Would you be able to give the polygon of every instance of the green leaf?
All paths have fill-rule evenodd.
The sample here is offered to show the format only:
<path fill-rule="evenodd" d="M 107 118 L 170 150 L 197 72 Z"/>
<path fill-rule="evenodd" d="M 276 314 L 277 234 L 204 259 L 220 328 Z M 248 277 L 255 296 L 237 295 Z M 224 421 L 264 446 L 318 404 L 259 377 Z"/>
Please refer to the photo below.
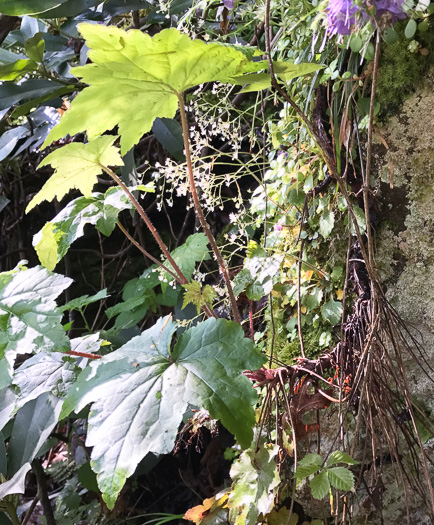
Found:
<path fill-rule="evenodd" d="M 173 119 L 161 118 L 156 118 L 152 127 L 152 132 L 163 147 L 177 160 L 181 161 L 185 160 L 185 156 L 183 152 L 184 148 L 182 129 L 179 123 Z"/>
<path fill-rule="evenodd" d="M 0 274 L 0 389 L 10 384 L 16 355 L 42 351 L 60 351 L 69 349 L 69 341 L 61 325 L 62 314 L 57 308 L 55 298 L 72 283 L 71 279 L 56 274 L 52 274 L 45 269 L 40 267 L 29 269 L 22 269 Z"/>
<path fill-rule="evenodd" d="M 22 84 L 8 83 L 3 83 L 0 87 L 0 110 L 6 109 L 21 102 L 40 98 L 51 94 L 53 99 L 59 90 L 59 84 L 53 81 L 44 79 L 31 79 L 21 83 Z M 68 92 L 70 92 L 74 89 L 68 88 Z"/>
<path fill-rule="evenodd" d="M 51 222 L 46 223 L 41 231 L 41 237 L 39 242 L 34 245 L 35 250 L 42 265 L 51 271 L 54 269 L 58 261 L 58 255 L 57 250 L 58 244 L 62 236 L 62 232 L 57 232 L 55 227 Z"/>
<path fill-rule="evenodd" d="M 315 499 L 321 500 L 322 499 L 329 494 L 330 490 L 330 483 L 326 471 L 324 471 L 319 474 L 315 476 L 312 480 L 309 485 L 311 489 L 312 495 Z"/>
<path fill-rule="evenodd" d="M 33 71 L 37 68 L 37 64 L 32 60 L 20 59 L 15 62 L 2 65 L 0 67 L 0 81 L 10 81 L 15 80 L 19 77 L 23 76 L 29 72 Z"/>
<path fill-rule="evenodd" d="M 341 321 L 342 315 L 342 303 L 338 301 L 333 301 L 335 300 L 331 299 L 326 303 L 325 302 L 321 308 L 321 312 L 324 319 L 329 322 L 333 325 L 337 324 Z"/>
<path fill-rule="evenodd" d="M 331 485 L 338 490 L 349 491 L 354 488 L 354 476 L 351 471 L 344 467 L 334 467 L 327 469 L 328 478 Z"/>
<path fill-rule="evenodd" d="M 10 480 L 0 484 L 0 502 L 8 495 L 17 494 L 23 494 L 25 490 L 25 486 L 26 476 L 29 471 L 31 467 L 30 463 L 25 463 L 15 474 Z"/>
<path fill-rule="evenodd" d="M 414 36 L 417 30 L 417 24 L 416 20 L 412 19 L 411 19 L 409 20 L 408 20 L 404 33 L 406 38 L 408 39 L 412 39 Z"/>
<path fill-rule="evenodd" d="M 324 68 L 324 66 L 322 65 L 310 63 L 303 63 L 295 64 L 287 62 L 279 61 L 273 62 L 273 67 L 276 75 L 280 77 L 283 80 L 287 82 L 295 78 L 309 74 Z"/>
<path fill-rule="evenodd" d="M 25 103 L 14 109 L 12 113 L 12 118 L 17 118 L 29 114 L 31 110 L 38 107 L 45 102 L 61 97 L 74 91 L 74 86 L 65 86 L 49 92 L 49 93 L 33 99 Z M 1 92 L 1 86 L 0 89 Z"/>
<path fill-rule="evenodd" d="M 67 17 L 74 17 L 78 15 L 84 11 L 101 3 L 100 0 L 62 0 L 61 5 L 58 6 L 38 14 L 38 18 L 48 19 Z M 109 0 L 109 4 L 113 1 Z"/>
<path fill-rule="evenodd" d="M 359 463 L 359 462 L 355 460 L 350 456 L 344 452 L 342 451 L 334 451 L 330 456 L 328 460 L 327 459 L 326 467 L 330 467 L 338 463 L 345 463 L 349 465 L 355 465 Z"/>
<path fill-rule="evenodd" d="M 9 457 L 8 464 L 8 475 L 12 476 L 18 472 L 27 462 L 31 462 L 36 456 L 39 450 L 58 422 L 62 404 L 62 400 L 49 393 L 44 393 L 36 399 L 29 401 L 24 407 L 19 410 L 15 419 L 9 444 L 8 453 Z"/>
<path fill-rule="evenodd" d="M 53 270 L 56 265 L 66 254 L 73 242 L 84 235 L 84 227 L 88 224 L 95 225 L 97 229 L 107 236 L 111 234 L 116 225 L 120 211 L 134 208 L 132 203 L 119 186 L 107 190 L 105 194 L 93 192 L 89 198 L 80 197 L 72 201 L 53 219 L 44 226 L 42 230 L 33 237 L 33 244 L 41 262 L 48 270 Z M 144 190 L 149 191 L 155 191 L 150 185 L 142 186 L 129 187 L 130 191 Z"/>
<path fill-rule="evenodd" d="M 328 238 L 333 229 L 334 225 L 334 214 L 332 210 L 327 210 L 321 214 L 319 224 L 319 230 L 324 239 Z"/>
<path fill-rule="evenodd" d="M 183 303 L 182 308 L 183 310 L 190 302 L 196 306 L 197 311 L 198 315 L 205 304 L 211 304 L 216 294 L 215 290 L 209 285 L 205 285 L 203 290 L 200 283 L 192 280 L 192 282 L 182 286 L 186 291 L 184 295 Z"/>
<path fill-rule="evenodd" d="M 62 306 L 58 308 L 62 312 L 67 311 L 78 310 L 82 309 L 88 305 L 106 298 L 108 298 L 107 289 L 103 289 L 98 292 L 92 296 L 85 295 L 74 299 Z"/>
<path fill-rule="evenodd" d="M 173 28 L 163 30 L 152 38 L 148 35 L 137 30 L 126 32 L 116 27 L 93 24 L 82 24 L 78 27 L 90 50 L 89 55 L 92 63 L 72 69 L 73 74 L 89 84 L 72 102 L 71 107 L 47 138 L 45 145 L 68 134 L 72 135 L 86 130 L 90 140 L 118 125 L 121 138 L 121 152 L 123 156 L 151 127 L 156 118 L 174 118 L 178 106 L 178 97 L 186 90 L 202 83 L 213 81 L 227 82 L 231 77 L 259 69 L 262 65 L 250 62 L 240 51 L 214 43 L 208 44 L 199 40 L 192 41 L 188 36 Z"/>
<path fill-rule="evenodd" d="M 25 41 L 24 46 L 25 52 L 28 57 L 32 60 L 38 63 L 42 63 L 44 55 L 45 47 L 45 42 L 42 36 L 42 33 L 39 32 L 29 39 Z"/>
<path fill-rule="evenodd" d="M 296 65 L 288 62 L 277 61 L 273 63 L 273 68 L 276 75 L 284 81 L 289 81 L 293 79 L 316 71 L 323 68 L 325 66 L 309 63 L 301 63 Z M 250 73 L 233 78 L 230 82 L 239 85 L 249 84 L 240 91 L 243 93 L 258 91 L 271 87 L 271 78 L 270 73 L 263 72 L 258 74 Z M 264 69 L 266 66 L 266 61 L 262 62 Z"/>
<path fill-rule="evenodd" d="M 274 506 L 274 495 L 273 490 L 281 483 L 275 459 L 279 449 L 278 445 L 263 445 L 256 454 L 252 449 L 245 450 L 232 465 L 230 475 L 233 482 L 228 502 L 230 520 L 234 525 L 255 524 L 260 514 L 266 515 L 271 512 Z"/>
<path fill-rule="evenodd" d="M 167 453 L 172 449 L 181 420 L 189 404 L 203 407 L 209 411 L 212 418 L 219 418 L 228 429 L 233 432 L 243 447 L 248 447 L 253 437 L 252 428 L 255 420 L 253 408 L 257 395 L 248 379 L 240 373 L 246 369 L 256 369 L 264 363 L 264 357 L 255 351 L 252 341 L 244 337 L 243 330 L 238 324 L 221 319 L 209 319 L 184 333 L 171 351 L 171 339 L 176 326 L 168 317 L 158 321 L 154 326 L 131 340 L 124 346 L 93 363 L 81 373 L 73 389 L 68 392 L 60 417 L 64 417 L 74 410 L 79 411 L 88 404 L 92 402 L 86 445 L 92 447 L 92 469 L 98 474 L 98 484 L 109 508 L 113 508 L 116 499 L 125 482 L 145 455 L 150 452 L 157 454 Z"/>
<path fill-rule="evenodd" d="M 310 293 L 309 295 L 305 297 L 304 301 L 304 305 L 310 310 L 318 307 L 321 303 L 323 296 L 323 292 L 319 287 L 315 287 Z"/>
<path fill-rule="evenodd" d="M 13 409 L 15 405 L 16 397 L 14 390 L 10 387 L 0 390 L 0 432 L 11 418 L 12 416 Z"/>
<path fill-rule="evenodd" d="M 58 6 L 67 1 L 68 0 L 0 0 L 0 12 L 7 15 L 14 16 L 30 15 L 37 14 L 52 8 Z"/>
<path fill-rule="evenodd" d="M 185 243 L 174 250 L 171 255 L 187 279 L 190 279 L 197 263 L 210 259 L 208 245 L 208 240 L 205 234 L 201 233 L 197 233 L 188 237 Z M 166 277 L 168 281 L 174 280 L 170 275 L 166 273 Z M 170 264 L 167 260 L 163 263 L 169 268 L 171 268 Z"/>
<path fill-rule="evenodd" d="M 322 464 L 322 460 L 321 456 L 317 454 L 312 453 L 308 454 L 304 457 L 298 462 L 296 470 L 293 477 L 298 480 L 302 480 L 315 473 L 320 469 Z"/>
<path fill-rule="evenodd" d="M 97 176 L 103 172 L 102 166 L 122 166 L 123 162 L 117 149 L 112 145 L 117 137 L 108 135 L 96 138 L 87 144 L 77 143 L 71 143 L 52 152 L 39 164 L 38 168 L 51 164 L 55 168 L 55 172 L 31 201 L 26 209 L 26 213 L 45 200 L 52 201 L 55 197 L 59 200 L 72 189 L 77 188 L 85 197 L 90 198 L 92 189 L 97 182 Z"/>
<path fill-rule="evenodd" d="M 23 363 L 15 372 L 12 383 L 17 386 L 19 390 L 17 396 L 15 411 L 22 407 L 28 402 L 39 397 L 41 394 L 49 392 L 59 397 L 63 397 L 76 378 L 76 366 L 72 358 L 63 354 L 54 352 L 46 353 L 40 352 Z"/>
<path fill-rule="evenodd" d="M 321 468 L 320 465 L 314 464 L 309 464 L 311 465 L 302 466 L 298 465 L 293 477 L 298 480 L 302 480 L 305 479 L 311 475 L 314 474 Z"/>
<path fill-rule="evenodd" d="M 363 45 L 363 41 L 361 37 L 353 34 L 350 41 L 350 46 L 351 50 L 355 53 L 357 53 L 362 49 Z"/>

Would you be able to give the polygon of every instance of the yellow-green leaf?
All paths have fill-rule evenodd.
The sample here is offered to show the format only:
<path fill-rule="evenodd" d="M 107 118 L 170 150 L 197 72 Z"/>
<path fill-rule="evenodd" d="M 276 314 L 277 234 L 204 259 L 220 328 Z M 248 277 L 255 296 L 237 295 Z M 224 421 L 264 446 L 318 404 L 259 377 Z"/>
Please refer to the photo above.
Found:
<path fill-rule="evenodd" d="M 244 54 L 235 49 L 214 43 L 208 44 L 199 40 L 192 41 L 187 35 L 173 28 L 164 30 L 152 37 L 137 30 L 125 31 L 116 27 L 93 24 L 82 24 L 78 27 L 90 50 L 89 55 L 92 63 L 72 69 L 73 74 L 89 85 L 76 97 L 58 125 L 54 127 L 47 139 L 45 145 L 68 134 L 72 135 L 86 130 L 90 140 L 118 125 L 121 138 L 121 151 L 123 155 L 139 141 L 142 135 L 150 130 L 156 117 L 174 118 L 178 105 L 178 96 L 191 87 L 210 81 L 228 82 L 233 77 L 263 68 L 262 64 L 249 61 Z"/>
<path fill-rule="evenodd" d="M 56 234 L 56 228 L 51 222 L 47 222 L 41 231 L 42 235 L 41 239 L 35 247 L 35 250 L 42 265 L 51 271 L 54 269 L 58 261 L 58 241 L 59 233 Z"/>
<path fill-rule="evenodd" d="M 86 197 L 90 197 L 93 188 L 97 181 L 97 176 L 102 173 L 102 166 L 122 166 L 123 162 L 117 148 L 112 145 L 117 136 L 100 136 L 87 144 L 77 143 L 71 143 L 50 153 L 40 164 L 38 168 L 50 164 L 55 168 L 55 172 L 31 201 L 27 207 L 26 213 L 45 200 L 50 201 L 55 198 L 59 200 L 73 188 L 77 189 Z"/>

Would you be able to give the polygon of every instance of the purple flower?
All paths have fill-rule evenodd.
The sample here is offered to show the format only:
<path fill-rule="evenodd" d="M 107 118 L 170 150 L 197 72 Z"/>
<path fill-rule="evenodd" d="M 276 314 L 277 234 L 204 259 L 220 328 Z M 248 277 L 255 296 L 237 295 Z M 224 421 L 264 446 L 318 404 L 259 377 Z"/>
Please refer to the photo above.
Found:
<path fill-rule="evenodd" d="M 349 35 L 351 32 L 351 27 L 355 22 L 355 15 L 359 8 L 352 3 L 352 0 L 330 0 L 327 11 L 329 31 L 332 35 L 338 33 L 342 35 Z"/>
<path fill-rule="evenodd" d="M 404 1 L 400 0 L 379 0 L 375 2 L 376 14 L 377 18 L 387 13 L 391 15 L 392 19 L 392 23 L 399 19 L 402 19 L 406 17 L 406 13 L 402 9 Z"/>
<path fill-rule="evenodd" d="M 378 0 L 372 3 L 368 0 L 364 0 L 363 5 L 359 7 L 353 4 L 352 0 L 329 0 L 329 4 L 327 9 L 329 33 L 332 35 L 338 33 L 342 35 L 349 35 L 356 21 L 356 13 L 361 12 L 361 17 L 365 22 L 369 17 L 368 13 L 371 7 L 374 6 L 376 10 L 376 18 L 378 19 L 384 15 L 389 15 L 391 24 L 397 20 L 405 18 L 406 15 L 402 8 L 404 0 Z"/>

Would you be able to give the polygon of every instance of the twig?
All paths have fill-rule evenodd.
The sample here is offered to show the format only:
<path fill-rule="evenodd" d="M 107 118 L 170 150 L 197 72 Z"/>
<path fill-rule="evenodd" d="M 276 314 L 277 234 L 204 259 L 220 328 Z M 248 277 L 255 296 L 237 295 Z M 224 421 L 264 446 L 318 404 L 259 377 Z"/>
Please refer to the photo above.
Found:
<path fill-rule="evenodd" d="M 134 246 L 138 249 L 148 258 L 168 273 L 180 284 L 187 284 L 180 280 L 178 276 L 150 254 L 150 253 L 145 250 L 123 226 L 119 221 L 117 225 L 119 228 Z"/>
<path fill-rule="evenodd" d="M 301 322 L 301 271 L 303 251 L 304 243 L 304 239 L 302 239 L 300 247 L 300 253 L 298 262 L 297 279 L 297 312 L 298 332 L 299 336 L 300 346 L 301 353 L 303 358 L 306 358 L 304 347 L 304 343 L 303 338 Z"/>
<path fill-rule="evenodd" d="M 39 498 L 37 494 L 33 500 L 32 500 L 31 504 L 26 513 L 21 523 L 21 525 L 26 525 L 30 519 L 36 506 L 39 501 Z"/>
<path fill-rule="evenodd" d="M 39 461 L 36 459 L 32 461 L 31 465 L 37 481 L 38 491 L 38 496 L 40 500 L 43 510 L 44 515 L 47 525 L 56 525 L 56 523 L 48 493 L 45 474 L 44 470 Z"/>

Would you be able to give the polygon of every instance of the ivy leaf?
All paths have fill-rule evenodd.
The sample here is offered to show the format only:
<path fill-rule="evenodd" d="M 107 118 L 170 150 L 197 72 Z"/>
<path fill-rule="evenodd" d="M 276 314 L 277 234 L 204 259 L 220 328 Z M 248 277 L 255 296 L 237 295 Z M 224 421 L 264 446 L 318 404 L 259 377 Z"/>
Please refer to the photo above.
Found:
<path fill-rule="evenodd" d="M 42 228 L 33 238 L 33 244 L 41 262 L 48 270 L 53 270 L 57 264 L 66 254 L 73 242 L 84 235 L 84 227 L 88 224 L 94 225 L 104 236 L 110 236 L 118 221 L 119 212 L 126 209 L 133 209 L 133 205 L 120 187 L 109 188 L 105 193 L 92 193 L 89 198 L 80 197 L 72 201 L 55 217 Z M 149 192 L 154 191 L 154 187 L 150 185 L 145 186 L 141 185 L 128 188 L 132 191 L 140 190 Z"/>
<path fill-rule="evenodd" d="M 338 490 L 349 491 L 354 488 L 354 476 L 351 471 L 344 467 L 334 467 L 327 469 L 328 478 L 332 486 Z"/>
<path fill-rule="evenodd" d="M 327 459 L 326 467 L 330 467 L 338 463 L 345 463 L 349 465 L 355 465 L 359 463 L 359 462 L 355 460 L 349 455 L 342 451 L 334 451 L 330 456 L 328 460 Z"/>
<path fill-rule="evenodd" d="M 343 309 L 342 308 L 342 303 L 331 299 L 328 302 L 323 304 L 321 308 L 321 312 L 324 319 L 334 325 L 341 321 Z"/>
<path fill-rule="evenodd" d="M 255 454 L 253 449 L 246 450 L 233 464 L 230 473 L 233 482 L 228 502 L 230 521 L 235 525 L 256 524 L 259 514 L 267 514 L 271 512 L 274 506 L 274 497 L 273 490 L 280 483 L 280 479 L 275 459 L 279 449 L 278 445 L 265 445 Z"/>
<path fill-rule="evenodd" d="M 45 200 L 51 201 L 56 197 L 59 201 L 72 189 L 77 188 L 85 197 L 90 198 L 92 189 L 97 182 L 97 176 L 103 172 L 102 166 L 122 166 L 123 162 L 117 149 L 112 145 L 117 137 L 108 135 L 98 137 L 86 144 L 76 142 L 68 144 L 52 152 L 39 164 L 38 168 L 51 164 L 55 168 L 55 172 L 31 201 L 26 209 L 26 213 Z"/>
<path fill-rule="evenodd" d="M 321 500 L 327 495 L 329 494 L 330 490 L 330 484 L 329 479 L 327 475 L 327 471 L 322 471 L 321 473 L 315 476 L 312 480 L 309 485 L 311 489 L 312 495 L 315 499 Z"/>
<path fill-rule="evenodd" d="M 69 349 L 69 341 L 64 331 L 61 323 L 62 315 L 55 302 L 56 297 L 72 283 L 72 279 L 56 274 L 52 274 L 45 269 L 40 267 L 29 269 L 20 269 L 0 274 L 0 388 L 8 386 L 11 380 L 16 355 L 44 351 L 60 351 Z"/>
<path fill-rule="evenodd" d="M 199 314 L 202 307 L 206 304 L 211 304 L 216 294 L 215 290 L 209 285 L 204 286 L 203 291 L 200 283 L 196 281 L 192 281 L 192 282 L 182 286 L 187 291 L 184 295 L 183 303 L 182 308 L 183 309 L 190 303 L 194 304 L 197 309 L 197 313 Z"/>
<path fill-rule="evenodd" d="M 222 319 L 209 319 L 184 333 L 171 351 L 171 341 L 176 325 L 167 317 L 158 321 L 155 325 L 117 350 L 94 362 L 80 374 L 74 388 L 69 391 L 60 416 L 64 417 L 74 410 L 78 411 L 92 402 L 86 445 L 92 447 L 92 469 L 97 473 L 98 483 L 108 507 L 112 508 L 121 489 L 140 461 L 149 452 L 156 454 L 168 453 L 173 447 L 179 425 L 189 404 L 200 406 L 208 410 L 212 418 L 218 418 L 235 435 L 242 446 L 247 448 L 253 437 L 254 412 L 252 407 L 257 397 L 250 381 L 240 373 L 246 369 L 258 369 L 264 362 L 263 356 L 255 351 L 253 343 L 245 337 L 242 329 L 238 324 Z"/>
<path fill-rule="evenodd" d="M 333 229 L 334 225 L 334 214 L 332 210 L 327 210 L 329 211 L 326 211 L 321 214 L 319 224 L 319 228 L 320 232 L 324 239 L 328 238 Z"/>
<path fill-rule="evenodd" d="M 208 44 L 199 40 L 192 41 L 187 35 L 173 28 L 163 30 L 152 38 L 148 35 L 137 30 L 127 32 L 114 26 L 106 26 L 95 24 L 80 24 L 79 29 L 89 48 L 89 57 L 92 63 L 72 69 L 72 73 L 90 86 L 79 93 L 72 103 L 71 107 L 47 138 L 45 145 L 68 134 L 72 135 L 86 130 L 90 140 L 118 125 L 121 138 L 121 154 L 126 154 L 140 139 L 142 135 L 150 130 L 156 118 L 174 118 L 178 106 L 178 97 L 186 90 L 197 85 L 212 81 L 228 82 L 232 77 L 261 68 L 261 64 L 251 62 L 238 50 L 215 43 Z"/>

